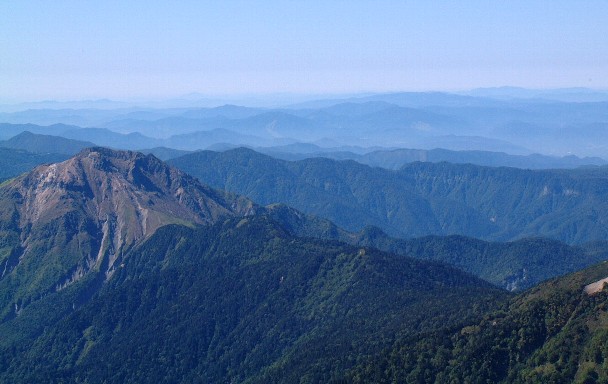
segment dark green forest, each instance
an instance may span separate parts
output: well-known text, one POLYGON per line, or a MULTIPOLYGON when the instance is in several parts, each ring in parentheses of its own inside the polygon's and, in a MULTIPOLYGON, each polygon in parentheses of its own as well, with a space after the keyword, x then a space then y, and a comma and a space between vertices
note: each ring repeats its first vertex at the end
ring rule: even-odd
MULTIPOLYGON (((31 382, 52 378, 56 382, 284 382, 328 382, 393 344, 397 339, 474 321, 486 311, 508 298, 507 294, 482 281, 448 266, 389 254, 371 249, 348 246, 341 243, 294 238, 267 216, 231 220, 211 227, 190 228, 179 226, 164 226, 147 242, 129 255, 114 276, 90 301, 48 327, 42 334, 3 343, 1 380, 31 382)), ((16 328, 31 315, 26 308, 23 314, 0 328, 16 328)), ((73 293, 60 291, 54 299, 59 301, 74 300, 73 293)))
POLYGON ((0 182, 6 181, 6 180, 17 176, 25 172, 29 171, 37 165, 48 163, 53 163, 65 160, 68 156, 55 153, 36 154, 17 149, 4 148, 0 148, 0 182))
POLYGON ((450 330, 444 330, 402 339, 366 363, 358 366, 350 372, 348 382, 359 383, 375 382, 383 383, 608 383, 608 318, 606 305, 608 298, 606 290, 590 297, 582 291, 583 285, 602 278, 608 275, 608 263, 602 263, 594 267, 572 275, 545 283, 509 300, 508 304, 500 306, 484 315, 479 322, 450 330))
POLYGON ((336 242, 295 238, 268 215, 236 218, 208 227, 192 228, 174 225, 163 227, 140 247, 131 252, 109 282, 87 302, 78 301, 92 285, 87 279, 67 290, 56 293, 35 308, 26 308, 20 316, 1 325, 1 332, 15 332, 45 313, 52 313, 63 307, 65 312, 47 324, 45 331, 2 340, 2 382, 209 382, 290 383, 294 382, 463 383, 522 383, 605 382, 608 372, 606 292, 590 296, 582 292, 583 285, 608 276, 608 264, 602 263, 581 272, 547 282, 515 296, 448 266, 336 242))
POLYGON ((544 280, 578 270, 608 259, 608 243, 602 241, 590 243, 580 246, 574 246, 546 238, 527 238, 510 242, 490 242, 473 238, 455 235, 447 236, 428 236, 410 239, 401 239, 388 236, 379 228, 369 226, 358 232, 352 233, 341 229, 331 222, 321 218, 304 214, 294 209, 281 204, 275 204, 265 207, 268 213, 293 235, 341 241, 353 245, 370 247, 419 259, 439 261, 459 268, 510 291, 520 291, 534 286, 544 280))

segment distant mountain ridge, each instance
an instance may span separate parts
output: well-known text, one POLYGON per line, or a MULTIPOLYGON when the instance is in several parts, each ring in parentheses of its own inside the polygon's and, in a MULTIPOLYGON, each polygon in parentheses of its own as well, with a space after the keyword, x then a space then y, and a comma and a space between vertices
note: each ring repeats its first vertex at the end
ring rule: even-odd
POLYGON ((595 157, 580 158, 572 155, 563 157, 546 156, 537 154, 523 156, 487 151, 454 151, 443 149, 434 149, 430 150, 397 148, 389 149, 353 147, 324 148, 311 143, 295 143, 279 146, 263 147, 270 143, 256 136, 241 135, 229 130, 217 129, 172 136, 166 139, 155 139, 136 133, 122 134, 105 129, 75 127, 62 125, 47 127, 28 125, 3 125, 6 130, 16 132, 20 129, 31 129, 35 132, 43 132, 47 129, 56 134, 52 135, 24 131, 4 141, 0 141, 0 146, 26 150, 35 153, 59 153, 72 156, 84 148, 100 145, 120 149, 136 149, 146 153, 157 147, 156 154, 165 161, 186 154, 194 149, 201 149, 207 146, 216 146, 239 147, 238 143, 247 143, 257 151, 286 160, 299 160, 312 157, 327 157, 339 160, 351 159, 364 164, 392 169, 397 169, 408 163, 416 161, 466 163, 490 166, 507 166, 532 169, 561 168, 575 168, 581 166, 607 164, 606 160, 595 157))
MULTIPOLYGON (((253 146, 273 146, 301 141, 314 142, 336 142, 338 146, 391 147, 430 149, 443 148, 451 150, 492 151, 523 155, 535 152, 555 156, 576 155, 585 157, 608 157, 608 132, 605 128, 608 123, 607 100, 602 100, 603 92, 589 92, 585 90, 552 90, 542 95, 535 91, 531 93, 550 98, 521 97, 522 90, 502 89, 488 92, 513 93, 514 97, 475 96, 437 92, 380 94, 342 99, 327 99, 320 102, 288 107, 258 108, 230 105, 211 108, 147 108, 32 110, 0 114, 0 121, 17 124, 30 123, 49 125, 61 123, 75 126, 105 128, 124 134, 140 133, 152 141, 144 142, 142 137, 132 137, 118 145, 119 136, 114 137, 114 144, 78 137, 102 145, 133 149, 139 149, 165 146, 183 150, 199 150, 219 142, 211 136, 197 141, 176 143, 153 141, 181 135, 226 130, 232 132, 233 137, 221 140, 230 144, 253 146)), ((0 136, 11 131, 9 126, 0 130, 0 136)), ((36 132, 29 128, 33 133, 56 134, 56 131, 36 132)))
POLYGON ((548 156, 537 154, 525 155, 512 155, 500 152, 480 151, 455 151, 443 149, 433 149, 429 150, 417 149, 393 149, 366 151, 366 153, 354 153, 347 150, 331 149, 326 149, 310 144, 305 151, 299 152, 305 147, 269 147, 253 148, 257 151, 285 160, 301 160, 314 157, 326 157, 338 160, 354 160, 363 164, 390 169, 398 169, 411 162, 445 162, 498 167, 503 166, 527 169, 575 168, 583 166, 607 165, 608 161, 597 157, 588 157, 580 158, 574 155, 561 157, 548 156))
POLYGON ((414 237, 433 234, 438 235, 457 234, 491 240, 511 240, 532 236, 544 236, 571 243, 579 244, 594 240, 608 240, 608 226, 601 218, 608 212, 604 192, 608 187, 607 169, 553 170, 537 171, 440 163, 410 163, 398 170, 373 168, 351 161, 339 161, 317 158, 291 162, 280 160, 245 149, 237 149, 221 153, 202 151, 168 161, 212 186, 245 195, 263 204, 282 202, 305 212, 327 218, 349 231, 357 231, 367 225, 378 226, 390 235, 400 237, 414 237))
POLYGON ((37 166, 42 164, 59 162, 67 159, 70 156, 54 153, 38 154, 16 149, 4 148, 0 148, 0 183, 6 180, 17 176, 32 169, 37 166))
MULTIPOLYGON (((60 124, 111 129, 121 134, 139 133, 152 139, 165 139, 175 135, 184 135, 204 131, 227 130, 235 133, 229 144, 270 146, 299 141, 317 142, 332 141, 341 145, 398 147, 427 149, 442 148, 453 150, 486 150, 524 155, 536 152, 547 155, 563 156, 570 154, 581 156, 607 157, 608 147, 604 144, 608 139, 605 127, 608 123, 607 100, 591 101, 564 101, 559 98, 579 97, 565 92, 547 92, 558 99, 546 99, 519 97, 501 99, 488 96, 483 97, 444 93, 402 93, 373 95, 344 99, 330 99, 317 103, 281 108, 254 108, 230 105, 212 108, 122 108, 111 110, 93 109, 33 110, 10 113, 0 113, 0 121, 17 124, 32 123, 46 125, 60 124)), ((160 142, 136 143, 133 137, 131 150, 173 145, 160 142)), ((204 149, 218 141, 196 143, 175 149, 190 150, 204 149)), ((581 97, 601 97, 602 93, 574 91, 581 97)), ((114 146, 111 144, 85 138, 100 145, 114 146)), ((36 132, 29 128, 33 133, 56 134, 56 131, 36 132)), ((0 136, 11 129, 6 127, 0 130, 0 136)))
POLYGON ((54 153, 66 155, 73 155, 85 148, 97 146, 94 143, 86 141, 82 141, 72 140, 58 136, 35 134, 29 131, 25 131, 5 141, 0 141, 0 147, 19 149, 34 153, 54 153))
MULTIPOLYGON (((84 128, 77 126, 58 124, 47 126, 40 126, 32 124, 0 124, 0 138, 10 139, 24 132, 29 132, 36 135, 60 137, 80 142, 86 142, 115 149, 140 150, 159 147, 167 147, 177 150, 190 151, 203 149, 218 143, 226 143, 236 145, 270 146, 294 142, 294 140, 287 138, 281 138, 269 137, 265 138, 253 135, 240 133, 222 128, 213 128, 214 124, 207 126, 201 126, 195 120, 196 128, 188 133, 170 135, 166 138, 149 137, 139 132, 119 133, 106 128, 84 128)), ((60 148, 78 145, 74 143, 59 146, 60 148)), ((170 123, 167 129, 175 130, 170 123)), ((263 124, 260 129, 265 129, 263 124)), ((271 125, 272 121, 267 123, 271 125)), ((22 146, 26 146, 25 142, 22 146)))

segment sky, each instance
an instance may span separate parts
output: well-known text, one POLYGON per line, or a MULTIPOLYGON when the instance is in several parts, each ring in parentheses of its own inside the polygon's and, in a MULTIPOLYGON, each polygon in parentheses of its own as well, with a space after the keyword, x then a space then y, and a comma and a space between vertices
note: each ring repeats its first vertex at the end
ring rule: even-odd
POLYGON ((348 94, 370 92, 423 91, 433 90, 456 91, 481 87, 516 86, 531 88, 585 87, 608 90, 608 1, 518 1, 381 1, 185 1, 66 1, 7 0, 0 2, 0 101, 72 100, 102 98, 120 99, 139 98, 169 98, 195 93, 212 96, 270 94, 348 94))

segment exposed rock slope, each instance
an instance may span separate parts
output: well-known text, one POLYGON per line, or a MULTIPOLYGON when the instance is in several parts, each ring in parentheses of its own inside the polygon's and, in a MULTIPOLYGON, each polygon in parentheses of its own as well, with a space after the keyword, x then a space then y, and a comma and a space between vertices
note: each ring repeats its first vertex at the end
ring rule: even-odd
POLYGON ((153 157, 134 152, 118 151, 102 148, 84 149, 76 156, 61 163, 39 166, 31 172, 4 185, 0 190, 0 288, 8 289, 18 300, 12 303, 0 301, 0 318, 8 316, 46 293, 61 289, 78 280, 92 271, 104 274, 106 278, 114 272, 126 250, 153 234, 160 227, 171 223, 190 224, 210 224, 230 216, 254 213, 255 207, 251 201, 203 186, 193 178, 153 157))

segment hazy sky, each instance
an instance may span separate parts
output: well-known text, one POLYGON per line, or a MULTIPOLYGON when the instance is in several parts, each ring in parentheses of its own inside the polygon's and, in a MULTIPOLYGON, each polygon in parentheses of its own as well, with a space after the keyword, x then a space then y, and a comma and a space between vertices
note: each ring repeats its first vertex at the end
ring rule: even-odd
POLYGON ((269 93, 347 93, 371 91, 433 90, 454 90, 507 85, 541 88, 581 86, 608 89, 608 1, 326 1, 38 1, 0 1, 0 101, 55 99, 156 97, 175 96, 195 92, 212 95, 269 93))

